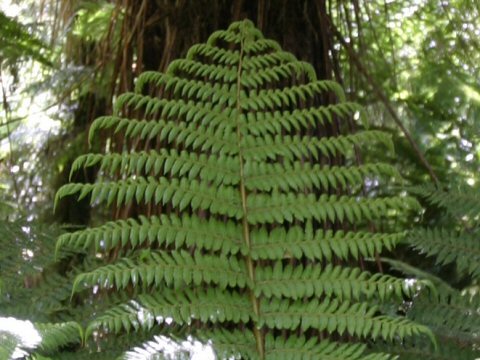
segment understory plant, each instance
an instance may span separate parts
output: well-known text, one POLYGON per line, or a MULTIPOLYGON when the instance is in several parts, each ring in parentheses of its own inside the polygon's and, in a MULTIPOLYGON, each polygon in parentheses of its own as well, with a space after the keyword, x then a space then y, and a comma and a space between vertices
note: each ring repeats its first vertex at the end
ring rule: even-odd
POLYGON ((75 271, 69 271, 65 274, 61 269, 61 260, 71 258, 73 254, 66 251, 59 251, 57 262, 53 256, 55 249, 55 240, 61 232, 57 226, 51 226, 21 219, 12 221, 0 220, 0 359, 4 360, 29 358, 34 355, 57 358, 57 354, 63 350, 80 346, 82 339, 82 330, 78 322, 74 321, 70 311, 69 300, 72 289, 72 283, 76 275, 75 271))
POLYGON ((420 209, 416 199, 402 194, 388 194, 379 186, 400 178, 394 167, 385 163, 360 163, 360 153, 373 146, 392 151, 390 136, 378 130, 352 131, 354 119, 362 112, 357 104, 346 101, 341 87, 331 80, 318 80, 312 67, 282 50, 276 41, 265 39, 250 21, 234 22, 227 30, 214 32, 206 43, 193 46, 184 59, 174 60, 165 73, 145 72, 136 81, 136 91, 117 97, 113 115, 96 119, 91 126, 89 139, 94 142, 99 131, 109 131, 106 153, 90 153, 77 158, 72 167, 72 175, 86 167, 97 167, 99 176, 97 183, 70 183, 58 190, 56 202, 66 196, 90 197, 91 205, 105 204, 111 207, 114 219, 98 226, 60 235, 56 251, 70 250, 87 261, 73 283, 72 303, 87 313, 83 355, 102 359, 139 356, 168 357, 164 349, 154 345, 161 335, 181 342, 189 339, 209 345, 219 358, 272 359, 389 359, 388 351, 374 352, 368 344, 402 342, 413 337, 431 337, 430 329, 403 316, 384 304, 400 304, 417 293, 423 285, 377 272, 378 263, 369 269, 363 258, 378 258, 383 249, 392 250, 405 234, 395 223, 420 209))
POLYGON ((427 210, 424 216, 424 226, 409 231, 403 242, 411 248, 412 259, 408 262, 391 259, 385 259, 393 268, 413 277, 430 281, 435 286, 436 292, 421 291, 411 302, 406 304, 405 311, 407 317, 430 328, 438 340, 438 349, 417 338, 402 346, 390 347, 389 351, 400 355, 400 359, 426 359, 445 360, 449 359, 468 360, 480 358, 480 297, 479 292, 480 270, 480 192, 478 187, 450 184, 449 187, 436 187, 432 185, 417 186, 410 188, 410 193, 417 196, 425 205, 427 210))

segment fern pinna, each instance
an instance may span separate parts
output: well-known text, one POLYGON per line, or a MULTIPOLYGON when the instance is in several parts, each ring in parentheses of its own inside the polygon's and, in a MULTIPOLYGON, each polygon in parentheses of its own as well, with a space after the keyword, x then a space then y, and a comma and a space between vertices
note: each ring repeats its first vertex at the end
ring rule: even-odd
POLYGON ((104 180, 91 184, 70 183, 57 192, 57 200, 68 195, 90 196, 92 205, 104 202, 117 208, 127 205, 135 216, 61 236, 57 246, 86 249, 110 263, 77 276, 74 286, 74 293, 89 287, 105 289, 101 296, 122 292, 132 299, 95 315, 85 334, 105 338, 108 334, 155 329, 157 334, 192 335, 209 343, 222 359, 230 356, 255 359, 319 358, 326 359, 386 359, 386 354, 370 354, 362 341, 380 338, 386 341, 429 333, 427 329, 404 318, 382 315, 378 303, 393 296, 409 296, 415 291, 402 280, 341 264, 355 264, 360 257, 373 257, 384 248, 391 249, 402 233, 372 233, 361 229, 418 207, 417 202, 408 196, 380 197, 362 196, 360 191, 366 179, 390 178, 398 174, 390 165, 378 163, 355 165, 354 149, 373 144, 392 146, 389 137, 380 131, 363 131, 346 135, 328 136, 330 130, 360 110, 357 105, 346 101, 339 85, 335 82, 318 80, 312 67, 280 49, 276 42, 265 38, 249 21, 233 23, 227 30, 214 32, 206 43, 192 46, 185 59, 173 61, 165 73, 147 72, 138 77, 135 92, 122 95, 117 100, 113 115, 97 119, 91 126, 90 141, 99 129, 113 129, 116 138, 124 141, 124 154, 88 154, 76 159, 71 171, 97 165, 104 180), (320 106, 320 99, 327 97, 340 100, 328 106, 320 106), (151 96, 145 95, 144 88, 157 91, 151 96))

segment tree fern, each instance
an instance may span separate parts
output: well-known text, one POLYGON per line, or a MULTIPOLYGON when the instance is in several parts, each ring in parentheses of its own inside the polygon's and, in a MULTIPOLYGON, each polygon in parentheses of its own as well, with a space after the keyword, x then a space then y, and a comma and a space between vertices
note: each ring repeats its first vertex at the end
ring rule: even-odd
POLYGON ((102 351, 101 340, 112 334, 149 331, 167 335, 174 333, 185 339, 190 335, 209 343, 220 357, 235 357, 266 359, 314 358, 333 359, 387 359, 388 354, 368 354, 362 341, 378 339, 389 341, 430 334, 428 329, 405 318, 382 314, 379 302, 394 297, 411 296, 414 291, 403 282, 390 276, 371 273, 355 267, 356 260, 365 256, 375 256, 384 248, 391 249, 402 237, 403 233, 372 233, 367 230, 369 224, 385 225, 400 214, 419 209, 417 201, 407 196, 364 197, 361 191, 366 180, 399 177, 394 167, 379 163, 359 165, 353 160, 355 149, 374 144, 392 149, 389 136, 379 131, 368 130, 342 135, 335 129, 345 129, 347 118, 360 110, 358 105, 346 102, 342 89, 333 81, 317 80, 312 67, 280 49, 278 43, 267 39, 248 21, 232 23, 228 30, 214 32, 206 43, 193 46, 185 59, 173 61, 165 74, 146 72, 137 80, 135 93, 127 93, 117 98, 114 114, 95 120, 90 129, 90 142, 99 130, 111 130, 115 139, 122 139, 124 153, 90 154, 79 157, 72 167, 72 176, 82 167, 99 166, 101 177, 95 184, 74 183, 63 186, 57 193, 56 202, 64 196, 77 195, 79 199, 90 196, 92 206, 102 203, 131 211, 132 217, 112 221, 100 226, 60 236, 56 251, 67 248, 85 250, 109 263, 78 275, 74 284, 74 293, 98 289, 103 300, 113 293, 124 293, 131 299, 93 315, 86 332, 102 351), (339 99, 337 103, 321 106, 324 97, 339 99))

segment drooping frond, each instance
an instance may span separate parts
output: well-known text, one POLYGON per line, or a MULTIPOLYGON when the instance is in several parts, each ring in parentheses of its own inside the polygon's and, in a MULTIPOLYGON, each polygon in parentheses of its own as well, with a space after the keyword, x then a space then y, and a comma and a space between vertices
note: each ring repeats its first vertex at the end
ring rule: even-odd
POLYGON ((480 300, 478 295, 472 297, 467 294, 463 295, 456 293, 448 295, 443 294, 439 297, 423 296, 418 299, 409 310, 408 315, 411 318, 429 326, 436 332, 441 339, 445 338, 457 341, 461 343, 478 344, 480 333, 480 300))
POLYGON ((415 251, 433 259, 437 268, 449 266, 454 274, 453 278, 440 277, 416 266, 392 259, 386 260, 393 268, 421 279, 429 280, 435 285, 436 291, 432 293, 420 293, 405 310, 408 317, 415 321, 428 326, 439 340, 439 348, 435 349, 419 340, 406 341, 405 346, 392 348, 393 352, 406 359, 424 358, 429 359, 474 359, 479 357, 480 310, 477 287, 480 276, 480 249, 478 220, 480 219, 480 195, 477 189, 465 185, 458 188, 442 189, 431 186, 419 186, 408 189, 426 202, 429 207, 435 211, 433 219, 427 219, 429 227, 412 229, 403 240, 415 251))
POLYGON ((386 346, 381 349, 388 351, 393 355, 397 355, 401 360, 416 360, 420 359, 429 360, 449 360, 453 359, 458 360, 469 360, 476 359, 480 356, 480 352, 474 350, 469 346, 465 346, 454 341, 442 339, 437 348, 433 348, 428 342, 420 342, 413 344, 403 344, 403 346, 386 346))
POLYGON ((477 346, 479 342, 480 318, 480 302, 477 296, 461 295, 453 290, 449 295, 443 294, 439 296, 430 296, 423 294, 413 302, 407 310, 407 316, 413 320, 426 325, 433 330, 438 340, 438 348, 433 348, 432 345, 418 339, 414 341, 409 340, 402 346, 387 346, 393 354, 399 354, 401 359, 413 360, 418 358, 436 360, 463 359, 477 359, 480 355, 480 351, 477 346))
POLYGON ((435 258, 435 262, 440 265, 446 265, 454 262, 460 274, 468 274, 475 278, 480 278, 480 233, 469 233, 461 232, 439 228, 427 228, 425 229, 419 229, 411 232, 407 239, 408 243, 416 250, 420 253, 435 258))
MULTIPOLYGON (((428 328, 398 316, 386 316, 377 304, 394 299, 413 297, 423 286, 411 287, 403 280, 357 268, 363 257, 375 257, 384 249, 391 250, 405 234, 390 231, 389 225, 400 214, 416 212, 420 205, 412 197, 401 195, 364 194, 365 184, 402 179, 393 167, 383 163, 357 164, 354 153, 373 145, 392 151, 391 137, 381 131, 371 130, 345 133, 352 116, 362 111, 358 105, 346 101, 341 87, 333 81, 317 79, 312 67, 280 49, 277 43, 267 39, 248 21, 231 24, 228 30, 215 32, 206 43, 191 47, 186 59, 172 61, 165 74, 147 72, 137 79, 135 92, 118 96, 113 115, 97 119, 90 128, 90 141, 102 130, 122 140, 123 153, 87 154, 78 158, 72 165, 72 173, 87 167, 99 168, 99 181, 90 184, 74 183, 65 185, 57 192, 56 203, 66 196, 89 197, 92 205, 108 204, 126 215, 105 224, 59 236, 57 250, 85 251, 89 258, 103 259, 106 263, 85 269, 77 276, 73 287, 75 292, 95 290, 99 304, 117 292, 124 299, 104 306, 91 320, 86 332, 87 337, 108 338, 110 334, 153 332, 167 336, 172 328, 179 329, 179 340, 193 336, 208 344, 222 357, 261 359, 317 358, 328 359, 388 359, 388 354, 370 354, 364 342, 400 340, 430 334, 428 328), (371 232, 377 223, 384 232, 371 232), (325 96, 335 100, 329 104, 323 104, 325 96), (309 335, 299 336, 305 330, 309 335)), ((130 353, 155 347, 152 337, 130 348, 130 353)))
POLYGON ((470 276, 475 279, 480 279, 480 248, 478 219, 480 219, 480 193, 475 189, 469 189, 465 186, 447 191, 436 189, 432 187, 412 187, 411 192, 417 194, 430 204, 440 207, 441 211, 453 216, 454 220, 449 222, 450 227, 448 230, 442 227, 416 229, 410 232, 406 240, 413 249, 427 256, 435 258, 435 262, 440 265, 455 264, 458 272, 461 276, 470 276))
POLYGON ((433 186, 418 186, 408 189, 411 193, 427 200, 430 204, 439 206, 451 215, 459 219, 467 217, 471 220, 479 221, 480 215, 480 192, 478 189, 470 187, 466 185, 462 185, 457 188, 446 190, 437 189, 433 186))

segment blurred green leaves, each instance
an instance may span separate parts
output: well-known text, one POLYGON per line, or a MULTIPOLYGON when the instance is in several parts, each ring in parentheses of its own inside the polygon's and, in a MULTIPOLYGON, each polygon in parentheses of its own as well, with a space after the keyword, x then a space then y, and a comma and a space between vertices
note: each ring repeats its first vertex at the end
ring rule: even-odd
POLYGON ((81 38, 87 41, 98 42, 104 40, 110 30, 110 21, 116 8, 114 4, 103 1, 83 1, 80 10, 76 13, 76 17, 72 32, 73 35, 81 38))
POLYGON ((28 27, 24 25, 0 11, 0 62, 11 66, 19 62, 30 58, 45 65, 51 66, 50 51, 47 46, 43 41, 32 34, 28 27))

